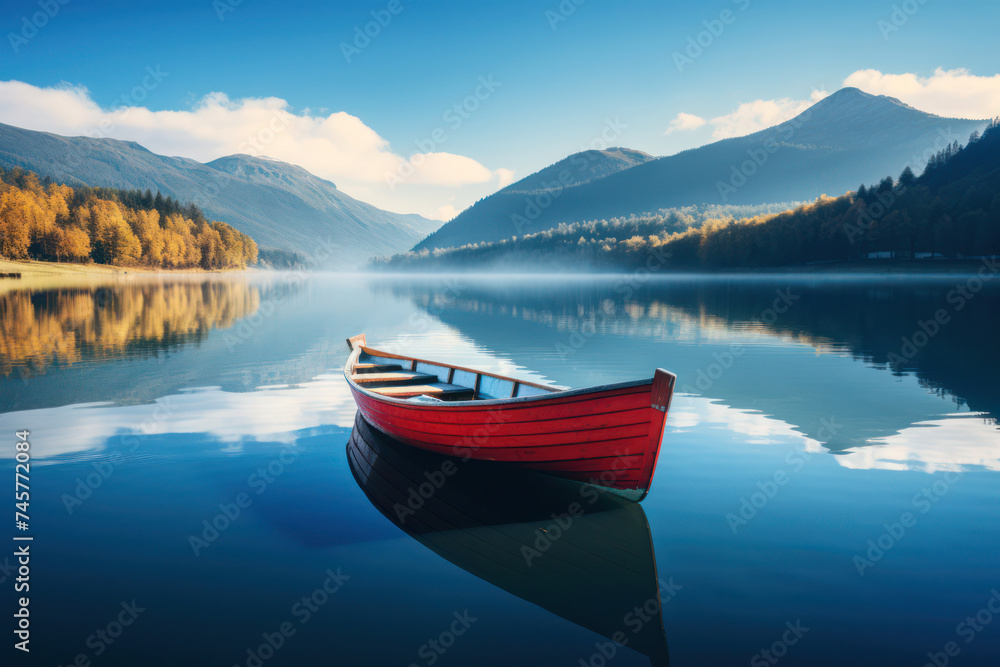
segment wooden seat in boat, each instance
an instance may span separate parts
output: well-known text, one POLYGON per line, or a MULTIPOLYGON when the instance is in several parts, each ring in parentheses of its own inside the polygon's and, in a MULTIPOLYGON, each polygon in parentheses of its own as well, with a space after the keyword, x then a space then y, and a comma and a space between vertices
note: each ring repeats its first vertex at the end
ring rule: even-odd
POLYGON ((366 385, 376 383, 411 384, 420 383, 437 382, 438 379, 436 375, 418 372, 402 371, 389 371, 391 372, 368 373, 353 376, 352 380, 357 383, 366 385))
POLYGON ((396 364, 382 364, 360 363, 355 365, 354 370, 355 374, 382 373, 382 372, 401 371, 403 366, 396 364))
POLYGON ((424 384, 394 385, 369 388, 372 392, 395 398, 408 398, 421 395, 426 395, 448 400, 465 400, 472 399, 474 394, 473 389, 456 385, 438 382, 424 384))

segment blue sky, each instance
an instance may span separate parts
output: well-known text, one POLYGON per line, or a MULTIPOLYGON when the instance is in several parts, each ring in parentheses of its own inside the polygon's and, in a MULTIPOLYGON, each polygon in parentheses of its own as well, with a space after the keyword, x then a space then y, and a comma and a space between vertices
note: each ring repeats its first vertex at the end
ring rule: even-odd
MULTIPOLYGON (((40 9, 39 1, 6 0, 0 18, 6 39, 0 46, 0 80, 22 82, 41 89, 71 85, 105 111, 143 82, 149 66, 167 74, 131 105, 154 111, 192 111, 211 93, 225 93, 229 108, 246 98, 279 98, 286 113, 319 118, 344 111, 386 143, 377 150, 405 158, 418 151, 466 157, 440 163, 436 173, 409 179, 389 191, 372 176, 367 186, 342 167, 352 149, 346 146, 341 165, 324 170, 317 156, 304 166, 339 183, 346 191, 388 208, 432 214, 439 206, 458 210, 512 178, 520 178, 590 144, 615 118, 621 127, 613 142, 663 156, 722 137, 718 124, 665 133, 680 112, 711 121, 755 101, 787 100, 757 118, 750 107, 731 131, 777 120, 810 101, 813 91, 835 92, 850 75, 863 70, 933 79, 936 70, 962 70, 986 87, 968 101, 968 116, 996 115, 993 78, 1000 70, 995 43, 1000 7, 967 1, 798 3, 728 0, 700 3, 582 1, 433 2, 422 0, 339 2, 265 2, 261 0, 118 2, 41 0, 58 11, 25 42, 10 41, 40 9), (341 50, 372 17, 373 11, 392 18, 349 62, 341 50), (479 85, 481 98, 456 128, 448 110, 474 93, 479 85), (674 57, 700 35, 706 47, 679 70, 674 57), (500 85, 483 95, 480 77, 500 85), (445 130, 445 140, 431 140, 438 127, 445 130), (709 35, 706 20, 719 34, 709 35)), ((143 134, 153 123, 169 124, 168 117, 133 114, 108 136, 152 142, 152 150, 209 159, 212 151, 235 152, 228 144, 198 147, 178 138, 174 152, 167 131, 143 134)), ((22 87, 0 102, 0 121, 68 134, 72 122, 16 107, 27 94, 22 87)), ((925 88, 907 102, 924 109, 949 93, 948 86, 925 88)), ((868 77, 876 92, 906 91, 906 85, 868 77)), ((294 162, 296 154, 287 146, 274 156, 294 162)), ((290 142, 298 128, 281 135, 290 142)))

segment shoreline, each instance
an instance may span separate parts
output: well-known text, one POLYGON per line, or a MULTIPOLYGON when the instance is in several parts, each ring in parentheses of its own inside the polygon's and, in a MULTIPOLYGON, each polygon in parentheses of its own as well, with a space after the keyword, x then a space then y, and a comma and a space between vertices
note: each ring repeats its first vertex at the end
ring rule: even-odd
MULTIPOLYGON (((236 270, 210 270, 186 268, 182 269, 168 269, 144 267, 123 267, 105 264, 91 263, 54 262, 35 260, 14 260, 0 259, 0 275, 18 273, 21 278, 68 276, 93 276, 108 277, 132 275, 154 276, 159 275, 169 276, 178 275, 217 275, 221 274, 234 275, 256 270, 254 266, 236 270)), ((1 280, 17 280, 17 278, 5 277, 1 280)))
POLYGON ((436 267, 432 269, 373 268, 361 269, 360 274, 376 276, 432 276, 436 275, 493 276, 529 275, 538 276, 623 276, 641 274, 648 278, 677 276, 732 277, 756 277, 778 275, 796 275, 872 277, 911 276, 959 276, 974 275, 984 266, 1000 265, 1000 256, 995 259, 942 260, 871 260, 863 262, 844 262, 767 267, 683 268, 657 268, 649 269, 643 266, 627 268, 592 270, 580 269, 553 270, 547 267, 528 266, 520 267, 498 267, 494 269, 470 269, 463 267, 436 267))
POLYGON ((253 268, 236 271, 210 271, 189 269, 169 270, 130 267, 126 268, 99 264, 83 264, 48 262, 33 260, 0 260, 0 295, 23 290, 38 290, 77 287, 89 288, 143 282, 192 281, 206 280, 247 279, 261 272, 253 268), (8 274, 20 274, 14 278, 8 274))
MULTIPOLYGON (((604 278, 642 275, 643 280, 663 278, 760 278, 785 276, 871 278, 972 276, 985 267, 1000 266, 1000 256, 996 259, 960 260, 871 260, 863 262, 843 262, 772 267, 682 268, 649 268, 643 267, 593 270, 566 268, 562 270, 537 266, 487 268, 478 270, 458 267, 426 269, 397 269, 362 267, 334 273, 377 278, 405 277, 410 278, 428 278, 436 276, 462 276, 472 278, 509 277, 604 278)), ((124 267, 93 263, 84 264, 33 260, 0 260, 0 286, 9 289, 30 282, 75 278, 85 280, 129 280, 135 278, 216 278, 273 274, 280 275, 283 271, 254 266, 236 270, 168 269, 141 267, 124 267)), ((321 275, 330 271, 315 269, 306 273, 321 275)))

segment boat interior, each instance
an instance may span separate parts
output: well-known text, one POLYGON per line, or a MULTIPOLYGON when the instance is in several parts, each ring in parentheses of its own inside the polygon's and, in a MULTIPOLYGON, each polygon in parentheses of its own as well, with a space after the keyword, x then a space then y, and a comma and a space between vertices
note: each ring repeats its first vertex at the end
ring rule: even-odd
POLYGON ((387 397, 425 402, 486 400, 545 395, 563 389, 559 387, 550 387, 471 369, 392 354, 365 347, 363 341, 348 340, 358 354, 352 356, 353 363, 349 361, 346 371, 352 381, 364 389, 387 397))

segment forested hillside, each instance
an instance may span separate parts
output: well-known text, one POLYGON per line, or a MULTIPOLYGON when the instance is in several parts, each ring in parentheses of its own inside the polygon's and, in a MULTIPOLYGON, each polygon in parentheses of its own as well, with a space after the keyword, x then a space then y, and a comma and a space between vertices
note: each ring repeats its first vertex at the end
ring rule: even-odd
POLYGON ((824 193, 838 194, 889 173, 898 174, 906 166, 922 172, 930 155, 986 126, 988 121, 942 117, 915 109, 894 98, 866 93, 856 88, 844 88, 826 97, 790 120, 745 136, 730 138, 668 156, 648 160, 591 176, 590 170, 607 160, 590 160, 587 153, 573 156, 544 170, 545 178, 528 178, 526 184, 514 184, 474 204, 412 249, 419 251, 489 242, 545 231, 562 223, 619 218, 683 206, 707 204, 754 205, 784 201, 812 201, 824 193))
POLYGON ((136 142, 82 136, 72 137, 28 130, 0 123, 0 167, 11 169, 18 167, 72 187, 103 186, 124 190, 157 191, 178 201, 196 203, 209 219, 222 221, 253 238, 264 249, 268 249, 269 264, 287 266, 295 262, 294 252, 310 258, 310 266, 318 265, 317 248, 322 246, 327 268, 344 268, 365 263, 369 257, 407 250, 441 225, 440 221, 429 220, 418 215, 393 213, 352 198, 330 182, 298 166, 260 156, 241 154, 224 156, 205 164, 189 158, 154 154, 136 142))
POLYGON ((667 251, 673 253, 673 263, 714 267, 776 266, 818 262, 863 260, 877 253, 879 257, 912 258, 923 256, 954 258, 1000 254, 1000 123, 993 120, 981 136, 974 131, 966 148, 955 143, 934 155, 919 179, 907 167, 896 181, 891 177, 836 198, 825 197, 794 211, 732 222, 707 224, 702 229, 666 240, 667 251))
POLYGON ((30 259, 81 262, 91 261, 125 267, 227 269, 238 269, 257 262, 257 245, 250 237, 221 222, 207 220, 195 205, 184 205, 159 193, 82 187, 78 188, 40 181, 34 173, 15 168, 0 171, 0 257, 11 259, 30 259))
POLYGON ((907 167, 896 182, 892 177, 835 198, 824 196, 814 202, 782 213, 764 212, 750 216, 713 217, 700 224, 677 229, 684 217, 673 214, 661 217, 560 226, 557 230, 506 241, 396 256, 378 265, 393 268, 437 269, 527 263, 542 267, 564 258, 582 269, 589 267, 627 269, 648 265, 650 257, 657 258, 657 268, 710 268, 771 267, 827 262, 861 261, 870 258, 956 258, 1000 254, 1000 122, 994 120, 981 135, 975 131, 964 148, 954 143, 933 156, 919 178, 907 167), (579 233, 575 250, 568 242, 579 233))
POLYGON ((446 269, 456 267, 469 268, 487 265, 530 265, 542 270, 562 268, 584 270, 614 269, 634 262, 634 249, 649 243, 657 244, 672 236, 700 226, 706 222, 742 218, 785 211, 797 206, 800 202, 781 202, 773 204, 746 206, 705 205, 666 209, 654 214, 559 225, 552 229, 496 242, 470 244, 456 248, 414 251, 373 260, 373 267, 394 269, 446 269))

